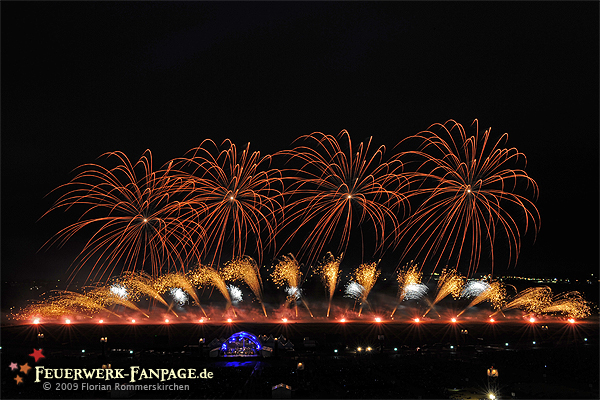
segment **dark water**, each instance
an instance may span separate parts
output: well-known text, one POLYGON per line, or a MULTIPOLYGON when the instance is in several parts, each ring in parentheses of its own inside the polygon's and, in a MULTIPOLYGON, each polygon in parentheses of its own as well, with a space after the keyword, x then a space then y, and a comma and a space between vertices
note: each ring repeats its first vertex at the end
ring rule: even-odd
MULTIPOLYGON (((550 320, 531 323, 520 321, 499 321, 493 324, 479 321, 452 323, 430 322, 416 324, 408 322, 362 323, 230 323, 131 325, 91 324, 2 326, 2 398, 272 398, 272 387, 283 382, 292 388, 293 398, 448 398, 462 389, 480 394, 492 388, 504 397, 531 398, 598 398, 598 320, 591 320, 570 324, 563 321, 550 320), (63 391, 56 385, 79 383, 72 380, 46 380, 54 385, 50 390, 43 390, 44 379, 35 384, 33 371, 23 374, 24 383, 18 386, 14 380, 17 373, 7 367, 12 362, 50 368, 100 368, 103 363, 127 370, 133 366, 149 369, 193 368, 213 372, 212 379, 174 379, 163 383, 177 383, 185 388, 173 390, 163 387, 116 390, 112 381, 111 391, 100 388, 90 390, 65 386, 63 391), (197 347, 200 337, 207 343, 216 338, 224 338, 243 330, 259 335, 283 336, 294 344, 294 351, 278 350, 272 359, 211 359, 197 347), (498 381, 488 382, 486 372, 492 365, 500 371, 498 381), (28 355, 39 346, 47 357, 36 362, 28 355), (304 346, 306 336, 310 339, 312 346, 304 346), (102 349, 101 337, 106 337, 108 341, 102 349), (297 363, 302 363, 305 368, 300 370, 297 363), (40 332, 45 337, 38 341, 40 332)), ((100 384, 101 380, 93 379, 85 383, 100 384)), ((155 379, 140 383, 159 384, 155 379)))

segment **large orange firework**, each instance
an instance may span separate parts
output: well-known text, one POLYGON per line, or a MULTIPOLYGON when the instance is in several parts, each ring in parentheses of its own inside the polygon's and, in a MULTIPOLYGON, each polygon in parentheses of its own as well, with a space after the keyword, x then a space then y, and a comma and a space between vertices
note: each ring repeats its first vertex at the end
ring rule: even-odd
POLYGON ((344 130, 337 137, 317 132, 299 137, 308 143, 290 150, 281 151, 280 154, 288 157, 290 163, 301 164, 299 168, 286 171, 286 179, 291 183, 285 192, 291 196, 291 202, 285 206, 285 227, 290 226, 295 229, 285 242, 292 240, 302 227, 309 231, 299 252, 309 264, 321 254, 325 246, 334 239, 339 242, 338 252, 345 252, 353 229, 368 224, 373 227, 374 253, 382 250, 387 232, 387 227, 391 225, 391 232, 398 227, 397 211, 404 201, 399 189, 402 185, 398 172, 401 166, 400 161, 383 162, 385 147, 382 146, 371 152, 371 138, 354 148, 348 132, 344 130))
POLYGON ((108 279, 114 272, 142 270, 147 270, 155 276, 178 265, 183 265, 188 256, 195 254, 196 242, 203 232, 197 222, 197 206, 192 207, 189 201, 190 181, 172 169, 171 162, 161 170, 154 172, 151 153, 148 149, 137 162, 133 163, 121 152, 112 152, 103 154, 107 159, 116 161, 116 166, 109 168, 96 164, 85 164, 70 182, 56 189, 68 189, 67 193, 62 195, 46 214, 57 209, 81 209, 81 216, 78 221, 61 230, 44 245, 58 244, 62 245, 80 231, 91 229, 92 235, 74 262, 71 280, 87 263, 92 266, 87 278, 108 279))
POLYGON ((532 225, 536 233, 539 228, 539 214, 533 202, 517 192, 530 188, 537 197, 537 183, 522 169, 512 169, 520 162, 526 164, 526 157, 515 148, 504 148, 508 135, 504 133, 496 143, 490 140, 490 129, 480 133, 477 120, 473 122, 475 134, 469 137, 462 126, 451 119, 444 124, 434 124, 428 129, 440 128, 440 134, 427 130, 403 140, 400 144, 418 142, 420 147, 415 151, 408 151, 398 154, 407 169, 403 175, 411 181, 411 189, 408 193, 411 199, 419 202, 419 206, 398 231, 399 239, 408 238, 405 254, 416 250, 417 256, 435 263, 434 269, 441 263, 451 263, 457 265, 462 261, 468 263, 468 275, 477 270, 484 245, 489 245, 492 270, 494 265, 494 247, 497 234, 500 230, 507 238, 509 251, 508 260, 517 260, 521 243, 521 233, 527 232, 532 225))
POLYGON ((278 170, 269 168, 271 156, 261 157, 260 152, 251 152, 249 142, 239 154, 236 145, 227 139, 222 144, 222 151, 213 140, 207 139, 177 162, 184 169, 192 169, 190 173, 194 180, 193 201, 203 213, 200 222, 205 231, 202 259, 210 265, 218 264, 225 245, 230 242, 232 247, 227 247, 225 257, 235 258, 243 256, 246 252, 248 242, 256 246, 248 250, 254 251, 260 264, 264 249, 274 237, 277 226, 275 219, 276 212, 280 210, 281 176, 278 170))

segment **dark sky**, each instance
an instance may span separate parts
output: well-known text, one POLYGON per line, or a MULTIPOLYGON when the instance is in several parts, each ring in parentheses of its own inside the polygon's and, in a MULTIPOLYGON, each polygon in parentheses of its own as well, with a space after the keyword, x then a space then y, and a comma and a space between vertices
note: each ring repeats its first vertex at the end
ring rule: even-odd
MULTIPOLYGON (((509 132, 509 146, 516 147, 528 157, 527 172, 537 181, 541 193, 536 203, 543 223, 536 242, 527 234, 518 264, 509 273, 543 275, 587 274, 598 271, 598 131, 598 2, 497 2, 272 3, 2 2, 2 278, 61 278, 73 259, 76 246, 37 253, 44 242, 76 217, 60 213, 37 221, 57 198, 45 195, 74 176, 70 171, 108 151, 121 150, 134 160, 149 148, 158 166, 210 138, 218 142, 228 137, 241 146, 250 140, 253 149, 268 153, 287 148, 295 137, 315 131, 334 134, 346 128, 357 142, 369 136, 390 147, 434 123, 454 119, 466 125, 476 118, 496 135, 509 132)), ((498 266, 496 273, 506 272, 506 266, 498 266)))

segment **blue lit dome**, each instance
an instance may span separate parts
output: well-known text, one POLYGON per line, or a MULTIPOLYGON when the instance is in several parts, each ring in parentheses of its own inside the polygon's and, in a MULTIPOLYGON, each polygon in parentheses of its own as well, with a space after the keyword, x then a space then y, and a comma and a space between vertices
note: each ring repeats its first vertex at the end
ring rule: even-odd
POLYGON ((262 346, 258 338, 254 335, 244 331, 242 331, 234 334, 223 343, 221 347, 221 354, 225 357, 257 357, 261 355, 260 353, 262 346))

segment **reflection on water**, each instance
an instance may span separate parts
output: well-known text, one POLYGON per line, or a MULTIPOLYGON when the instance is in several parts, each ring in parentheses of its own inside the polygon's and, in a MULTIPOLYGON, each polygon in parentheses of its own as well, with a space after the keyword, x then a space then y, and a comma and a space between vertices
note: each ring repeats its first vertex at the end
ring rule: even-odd
POLYGON ((214 362, 213 366, 218 367, 232 367, 236 368, 243 367, 261 367, 262 363, 261 361, 254 360, 252 361, 226 361, 228 362, 222 361, 214 362))

